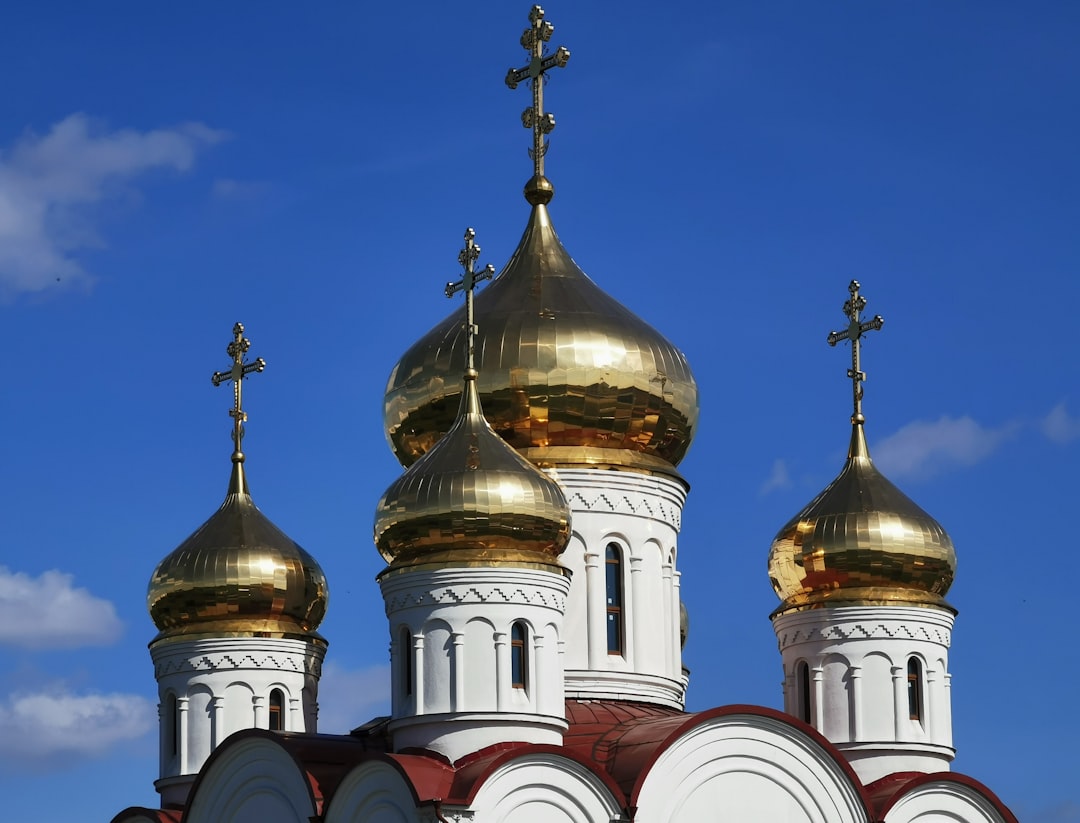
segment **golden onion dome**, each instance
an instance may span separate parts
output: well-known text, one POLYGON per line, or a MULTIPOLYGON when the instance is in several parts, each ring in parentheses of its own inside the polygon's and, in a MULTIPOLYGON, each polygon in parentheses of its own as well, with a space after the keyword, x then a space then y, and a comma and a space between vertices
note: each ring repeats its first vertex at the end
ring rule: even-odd
POLYGON ((390 564, 388 572, 419 566, 511 566, 540 567, 563 572, 557 558, 569 541, 570 507, 559 485, 517 453, 494 432, 484 417, 476 388, 476 371, 467 370, 458 417, 447 433, 389 487, 377 505, 374 529, 375 542, 383 558, 390 564))
POLYGON ((802 511, 782 528, 772 543, 769 558, 769 575, 774 589, 783 602, 773 614, 832 606, 895 604, 952 608, 943 600, 955 576, 956 556, 952 541, 941 525, 879 472, 870 457, 860 419, 854 423, 848 457, 840 474, 802 511))
MULTIPOLYGON (((601 289, 576 264, 557 237, 547 210, 551 184, 538 176, 525 192, 533 207, 529 223, 514 254, 500 274, 476 298, 476 312, 485 319, 476 341, 477 388, 487 420, 501 437, 534 464, 543 467, 594 465, 676 474, 674 468, 689 448, 698 420, 698 390, 686 358, 671 342, 601 289)), ((384 421, 389 443, 402 465, 411 465, 434 446, 453 424, 459 391, 448 376, 461 373, 466 364, 464 310, 458 310, 437 325, 408 350, 391 372, 385 396, 384 421)))
POLYGON ((243 470, 243 454, 234 455, 233 471, 227 495, 219 510, 157 565, 150 581, 147 599, 149 612, 162 637, 202 635, 314 636, 327 608, 328 590, 325 575, 315 559, 273 524, 255 505, 249 493, 243 470))

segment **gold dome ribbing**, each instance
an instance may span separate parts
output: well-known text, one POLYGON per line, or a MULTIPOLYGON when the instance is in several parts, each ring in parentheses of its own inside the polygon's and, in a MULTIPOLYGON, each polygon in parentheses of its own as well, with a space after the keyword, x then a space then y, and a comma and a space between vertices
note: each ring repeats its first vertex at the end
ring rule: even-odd
POLYGON ((867 303, 856 280, 849 285, 850 298, 843 307, 851 322, 845 331, 829 334, 830 346, 846 338, 851 344, 854 406, 852 435, 847 460, 839 475, 807 507, 784 526, 773 541, 769 555, 769 578, 782 603, 773 614, 831 606, 897 604, 951 608, 943 599, 955 577, 956 557, 952 541, 941 525, 889 481, 875 468, 866 445, 862 404, 864 374, 860 366, 861 337, 865 332, 880 329, 884 322, 879 315, 864 323, 858 315, 867 303))
MULTIPOLYGON (((542 467, 594 465, 670 473, 687 452, 698 421, 698 389, 684 355, 663 336, 595 285, 572 259, 557 237, 546 208, 555 190, 544 174, 545 137, 555 126, 554 116, 542 109, 545 71, 566 65, 571 53, 562 47, 545 56, 544 47, 554 30, 537 5, 520 42, 530 56, 529 64, 507 73, 506 85, 530 84, 534 104, 522 114, 522 123, 532 130, 534 171, 524 191, 533 211, 518 247, 501 273, 476 299, 476 307, 484 322, 476 341, 477 388, 484 412, 493 429, 531 462, 542 467)), ((456 378, 466 366, 463 311, 459 310, 436 326, 407 351, 389 376, 383 418, 390 446, 406 467, 430 449, 452 425, 460 391, 456 378)), ((663 281, 657 279, 656 298, 665 296, 663 281)))
MULTIPOLYGON (((472 290, 477 278, 471 268, 480 250, 472 244, 473 232, 469 229, 461 259, 467 269, 463 284, 466 292, 465 351, 467 366, 457 419, 443 437, 390 486, 377 505, 374 530, 376 545, 392 571, 422 565, 511 565, 540 566, 559 570, 558 557, 568 543, 570 508, 559 485, 517 453, 493 431, 485 419, 476 388, 477 374, 472 365, 472 290)), ((461 284, 451 284, 446 291, 451 295, 461 284)))
POLYGON ((232 472, 226 497, 220 509, 157 566, 150 581, 147 598, 149 612, 160 632, 158 638, 208 635, 313 636, 326 611, 328 592, 325 575, 314 559, 259 511, 250 496, 244 471, 245 456, 240 448, 246 414, 241 407, 241 385, 247 374, 265 368, 263 359, 244 363, 250 343, 243 335, 243 326, 237 322, 228 351, 234 362, 231 371, 214 373, 214 385, 231 379, 234 387, 232 472))

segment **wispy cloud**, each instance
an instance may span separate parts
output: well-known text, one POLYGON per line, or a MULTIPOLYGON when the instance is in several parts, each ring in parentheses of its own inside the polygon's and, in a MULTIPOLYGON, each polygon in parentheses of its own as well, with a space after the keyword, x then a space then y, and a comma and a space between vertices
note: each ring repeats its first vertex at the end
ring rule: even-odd
POLYGON ((67 286, 88 283, 90 278, 75 256, 78 251, 104 245, 95 230, 94 205, 130 192, 133 180, 151 170, 164 169, 182 172, 190 169, 200 148, 222 140, 225 134, 198 123, 188 123, 172 128, 147 131, 111 130, 82 114, 73 114, 53 125, 45 136, 28 131, 8 151, 0 152, 0 298, 40 291, 59 282, 67 286))
POLYGON ((390 690, 390 669, 388 665, 375 665, 357 670, 349 670, 333 662, 324 665, 319 686, 319 733, 345 733, 378 715, 389 714, 390 690))
POLYGON ((122 631, 122 625, 111 602, 97 597, 84 588, 74 586, 74 576, 54 570, 47 571, 37 577, 11 571, 0 565, 0 645, 34 648, 72 648, 90 645, 105 645, 117 639, 122 631))
POLYGON ((786 463, 783 459, 776 459, 773 463, 770 475, 762 485, 759 490, 759 494, 764 495, 774 491, 787 488, 791 486, 791 481, 786 463))
POLYGON ((155 725, 156 710, 152 702, 138 695, 126 694, 92 694, 79 696, 59 687, 50 691, 15 694, 0 700, 0 761, 6 768, 21 771, 38 771, 61 767, 87 755, 99 755, 120 743, 136 739, 148 733, 155 725))
POLYGON ((957 418, 944 416, 936 421, 916 421, 908 424, 875 445, 872 450, 875 462, 891 477, 926 476, 958 466, 971 466, 989 457, 1019 426, 1008 424, 998 428, 986 427, 968 416, 957 418))
POLYGON ((1080 804, 1069 800, 1065 800, 1058 804, 1035 812, 1023 815, 1023 819, 1031 823, 1080 823, 1080 804))
POLYGON ((1041 431, 1047 438, 1056 443, 1065 444, 1080 438, 1080 417, 1070 416, 1065 403, 1061 402, 1050 411, 1040 422, 1041 431))
POLYGON ((270 188, 269 184, 261 181, 253 180, 239 180, 231 178, 219 178, 214 181, 211 188, 213 196, 220 200, 246 200, 257 199, 266 195, 270 188))

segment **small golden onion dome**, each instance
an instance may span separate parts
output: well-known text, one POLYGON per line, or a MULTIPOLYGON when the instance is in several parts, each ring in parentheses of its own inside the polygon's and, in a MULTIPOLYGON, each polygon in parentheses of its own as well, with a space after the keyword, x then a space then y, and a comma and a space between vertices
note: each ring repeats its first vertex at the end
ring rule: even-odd
POLYGON ((559 484, 523 458, 497 435, 484 418, 476 388, 476 372, 467 372, 458 418, 448 432, 389 487, 377 505, 374 528, 375 543, 390 567, 387 572, 419 566, 511 566, 540 567, 563 572, 557 558, 569 541, 570 508, 559 484))
POLYGON ((903 493, 877 470, 868 453, 862 422, 855 422, 847 460, 840 474, 809 505, 780 530, 772 544, 769 557, 769 574, 774 589, 782 602, 773 615, 819 607, 888 604, 939 607, 954 611, 943 599, 955 576, 956 556, 952 541, 941 525, 903 493))
POLYGON ((325 615, 328 597, 326 577, 316 561, 269 520, 253 503, 243 472, 243 453, 235 453, 228 493, 220 509, 157 566, 150 581, 147 600, 149 612, 160 632, 157 639, 179 636, 318 636, 315 631, 325 615))
MULTIPOLYGON (((676 474, 674 468, 689 448, 698 420, 698 388, 684 355, 658 332, 604 292, 577 266, 555 234, 540 187, 535 186, 531 218, 516 251, 501 273, 476 298, 476 312, 485 319, 476 339, 477 387, 485 415, 495 431, 526 458, 540 467, 595 465, 676 474)), ((385 396, 384 419, 388 441, 402 465, 409 466, 427 452, 453 424, 458 391, 448 377, 461 372, 467 363, 463 308, 446 318, 409 349, 391 372, 385 396)))

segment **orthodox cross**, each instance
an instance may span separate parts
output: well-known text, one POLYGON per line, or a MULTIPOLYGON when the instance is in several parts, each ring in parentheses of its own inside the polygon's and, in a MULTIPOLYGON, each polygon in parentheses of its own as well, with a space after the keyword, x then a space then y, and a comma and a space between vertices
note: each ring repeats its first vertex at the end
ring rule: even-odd
POLYGON ((508 71, 505 81, 509 88, 515 89, 520 82, 527 79, 532 86, 533 105, 522 113, 523 127, 533 129, 533 146, 529 153, 534 162, 534 174, 537 179, 544 177, 543 157, 546 153, 548 143, 543 137, 555 128, 555 115, 543 111, 543 89, 546 71, 553 67, 565 67, 570 57, 570 51, 560 45, 553 54, 545 54, 546 46, 554 31, 554 26, 544 20, 544 11, 540 5, 534 5, 529 14, 530 27, 521 36, 520 43, 531 56, 529 65, 508 71))
POLYGON ((243 425, 247 420, 247 414, 242 409, 242 382, 251 372, 262 372, 267 364, 261 357, 250 363, 246 363, 246 354, 250 347, 250 340, 243 337, 244 325, 238 322, 233 327, 234 340, 228 344, 226 351, 229 356, 233 358, 233 366, 229 371, 215 372, 211 378, 215 387, 228 380, 233 381, 234 395, 234 407, 228 411, 234 422, 232 437, 235 445, 234 457, 242 452, 241 443, 244 432, 243 425))
POLYGON ((477 329, 474 320, 474 307, 473 300, 475 287, 478 282, 491 278, 495 271, 494 266, 490 263, 477 273, 473 268, 481 253, 481 248, 475 244, 475 230, 471 227, 466 229, 464 236, 466 246, 460 251, 458 259, 466 271, 460 281, 447 283, 444 294, 450 299, 459 291, 465 291, 466 311, 467 358, 466 368, 468 373, 475 373, 474 354, 474 340, 477 329))
POLYGON ((860 360, 861 338, 865 332, 881 329, 885 320, 879 315, 875 315, 871 320, 860 322, 860 312, 866 307, 867 299, 859 294, 860 283, 853 279, 849 285, 850 298, 843 304, 843 311, 850 321, 847 330, 830 332, 827 339, 830 346, 834 346, 841 340, 850 340, 852 350, 852 366, 847 373, 853 384, 854 413, 852 419, 852 423, 862 423, 865 419, 862 413, 863 384, 867 375, 860 370, 860 360))

